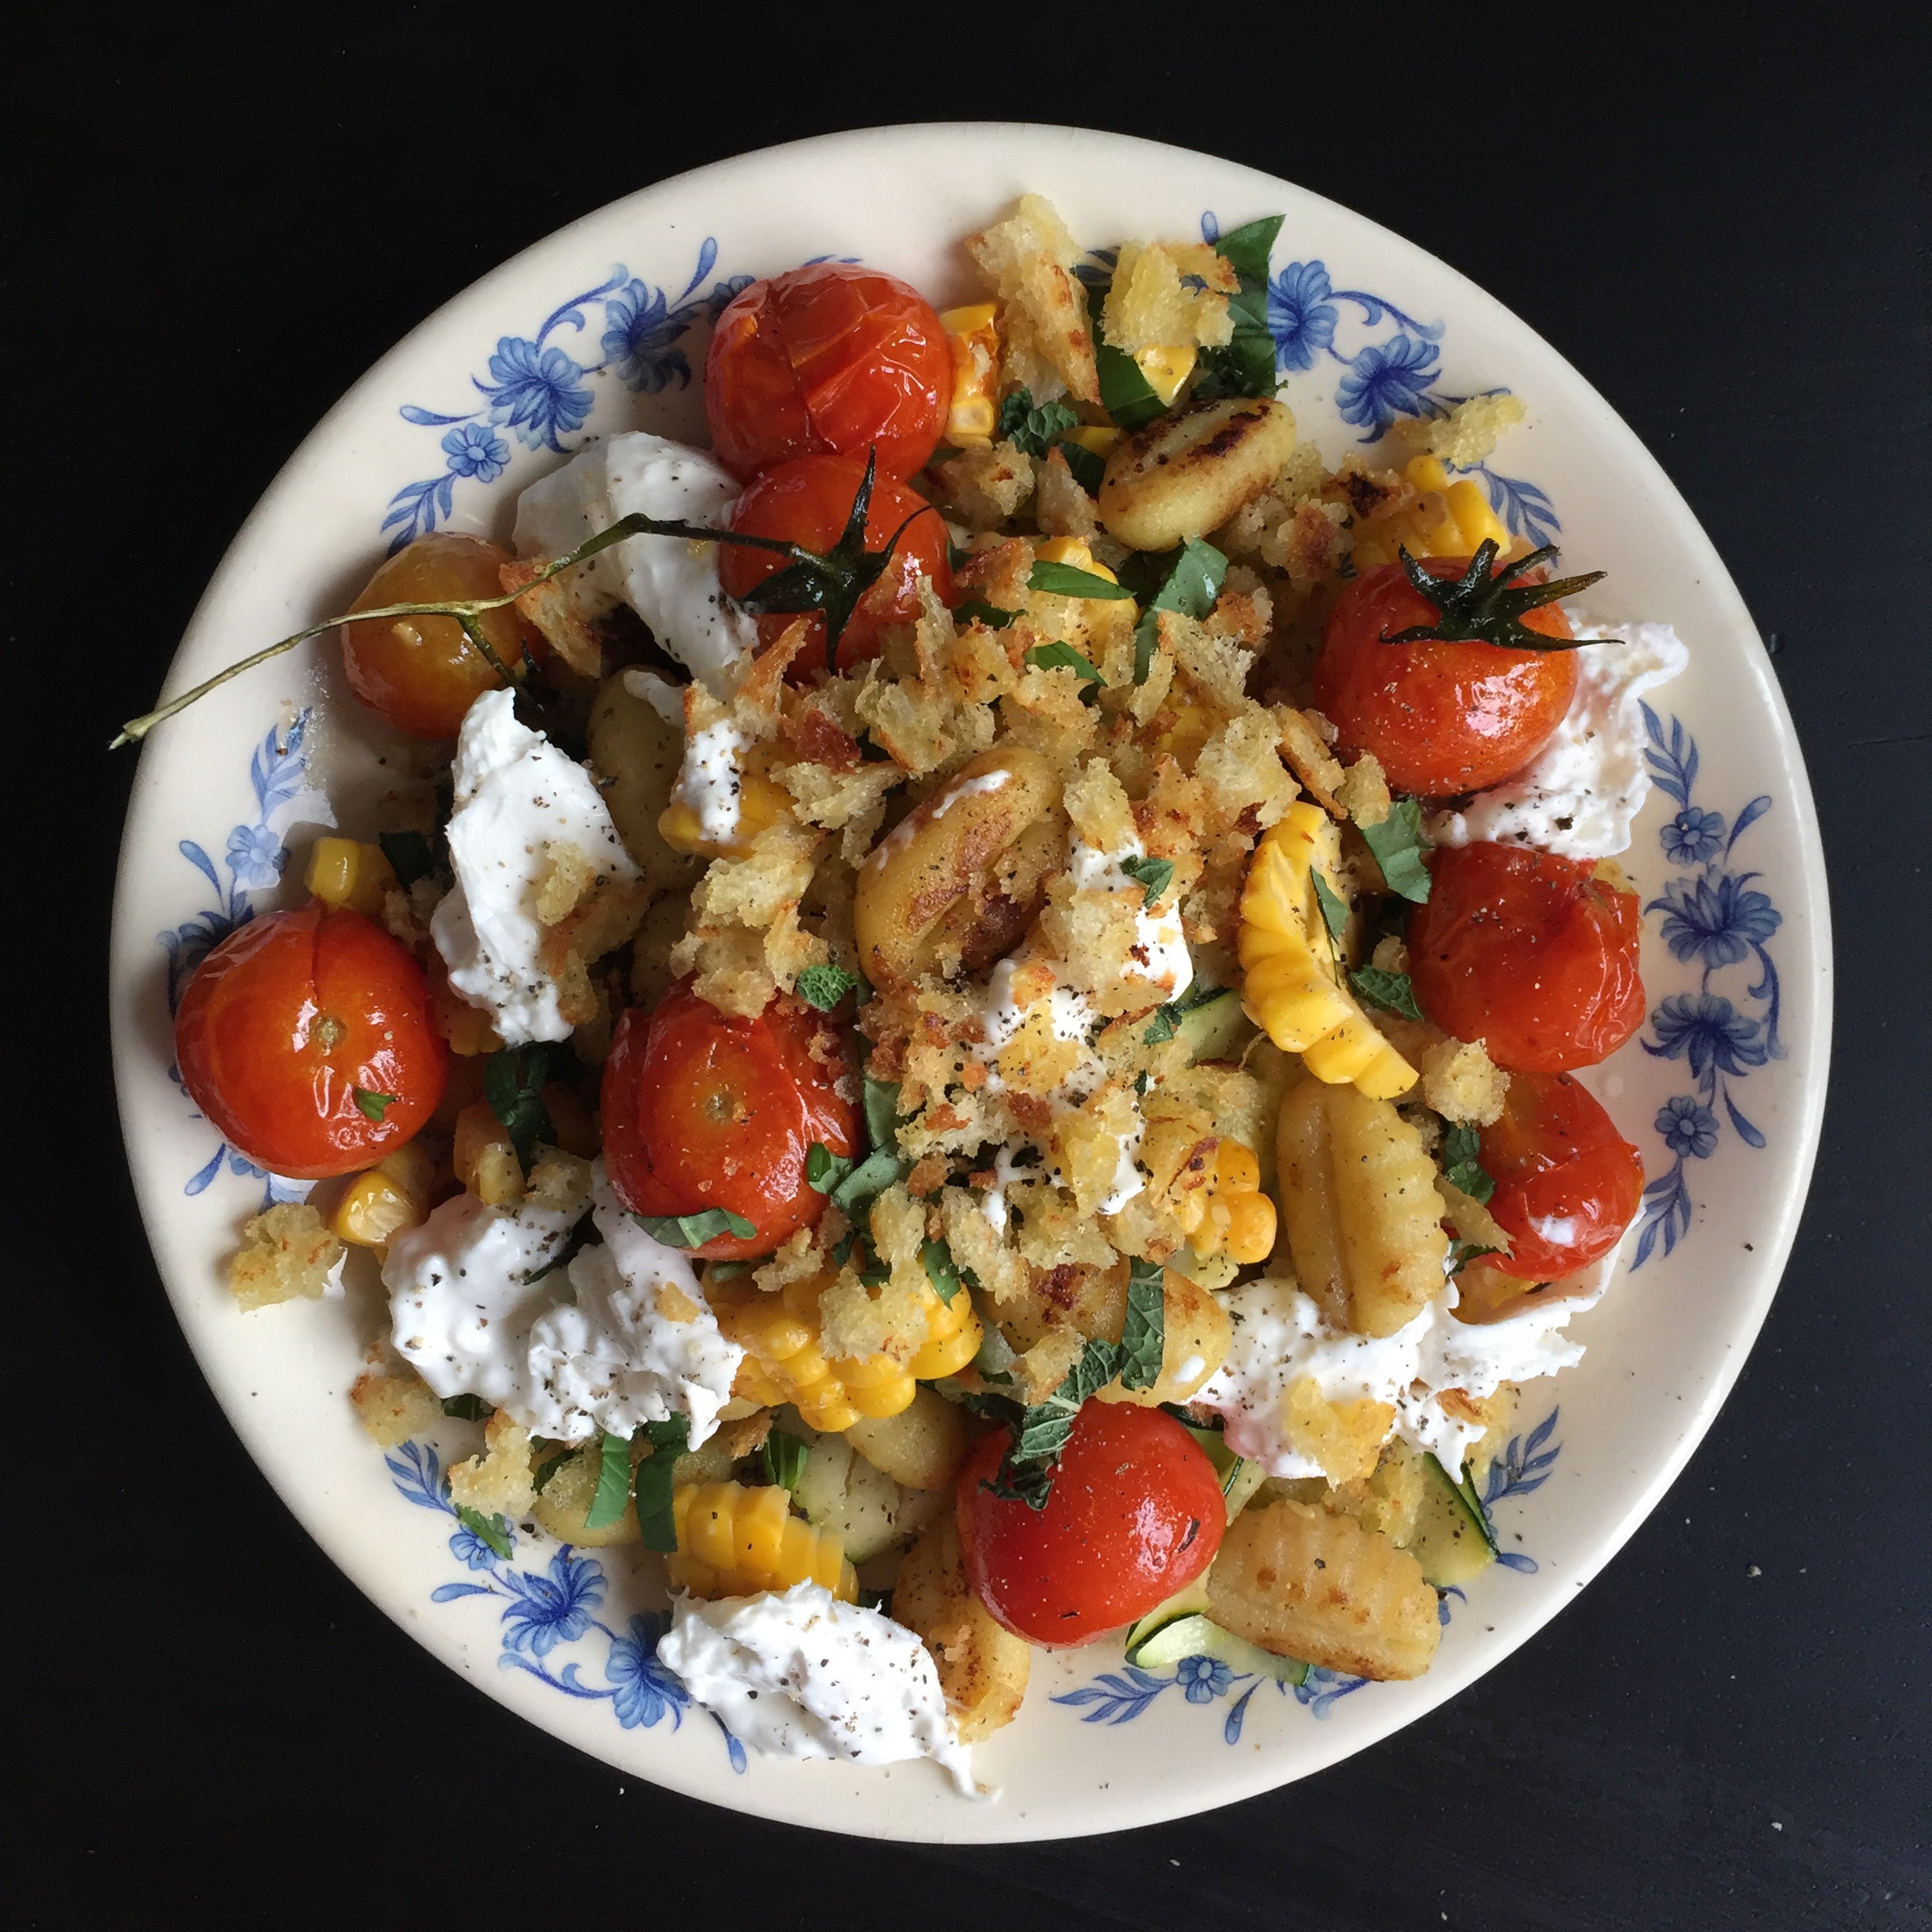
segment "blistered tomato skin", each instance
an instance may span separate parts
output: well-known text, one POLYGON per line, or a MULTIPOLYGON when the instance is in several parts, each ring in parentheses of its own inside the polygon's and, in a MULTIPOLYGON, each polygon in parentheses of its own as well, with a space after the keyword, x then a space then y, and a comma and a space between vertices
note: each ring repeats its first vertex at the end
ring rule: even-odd
POLYGON ((752 1020, 722 1014, 679 981, 654 1010, 629 1009, 622 1017, 605 1066, 601 1094, 604 1157, 613 1190, 626 1208, 646 1216, 691 1216, 719 1208, 745 1216, 756 1231, 749 1238, 726 1233, 690 1251, 697 1257, 722 1261, 769 1254, 798 1229, 817 1224, 826 1201, 806 1180, 806 1158, 814 1141, 836 1155, 850 1154, 855 1144, 855 1114, 834 1084, 845 1070, 845 1051, 836 1029, 797 1003, 776 1002, 752 1020))
POLYGON ((820 262, 751 284, 720 314, 706 354, 704 398, 715 453, 741 481, 797 456, 861 452, 876 444, 881 471, 899 479, 913 476, 931 457, 946 419, 952 380, 951 350, 938 316, 914 290, 896 278, 852 265, 820 262))
MULTIPOLYGON (((1577 676, 1573 652, 1512 650, 1482 643, 1387 644, 1382 636, 1436 621, 1439 612, 1410 584, 1399 564, 1370 569, 1344 590, 1330 612, 1314 676, 1316 706, 1337 728, 1344 754, 1372 753, 1394 790, 1436 799, 1488 788, 1521 770, 1546 744, 1570 708, 1577 676)), ((1562 639, 1573 634, 1565 615, 1554 604, 1532 610, 1522 619, 1526 628, 1562 639)), ((1425 559, 1423 567, 1434 575, 1457 578, 1468 569, 1469 558, 1425 559)))
POLYGON ((298 1178, 324 1178, 364 1168, 412 1138, 440 1104, 448 1076, 448 1048, 433 1022, 424 975, 406 950, 380 927, 355 912, 326 910, 318 902, 303 908, 261 915, 232 932, 197 968, 182 998, 176 1024, 176 1060, 190 1098, 237 1150, 271 1172, 298 1178))
MULTIPOLYGON (((866 527, 866 547, 876 551, 904 526, 888 564, 859 602, 840 637, 838 668, 843 672, 878 656, 886 626, 914 622, 920 614, 917 579, 925 574, 940 601, 950 607, 958 597, 949 562, 947 530, 940 513, 910 489, 882 476, 876 477, 866 527)), ((865 472, 863 454, 808 456, 769 470, 750 486, 731 511, 732 527, 753 534, 783 538, 822 554, 830 550, 842 536, 865 472)), ((722 587, 732 597, 742 597, 785 564, 782 556, 745 546, 720 546, 719 568, 722 587)), ((825 620, 816 614, 809 619, 808 643, 790 668, 794 680, 816 680, 825 670, 825 620)), ((794 618, 770 613, 757 620, 765 643, 774 642, 794 618)))
MULTIPOLYGON (((429 740, 454 740, 474 699, 505 680, 466 638, 456 619, 440 615, 345 624, 341 631, 345 668, 350 686, 358 699, 406 734, 429 740)), ((421 536, 380 566, 352 610, 401 604, 478 600, 502 595, 500 567, 513 560, 508 552, 480 538, 446 531, 421 536)), ((536 634, 512 607, 506 606, 478 620, 484 634, 503 664, 514 671, 536 634)))
POLYGON ((1530 848, 1481 842, 1438 850, 1432 863, 1430 899, 1412 912, 1408 924, 1409 971, 1415 994, 1427 1017, 1460 1040, 1483 1040, 1492 1060, 1513 1072, 1558 1072, 1600 1062, 1632 1036, 1643 1021, 1646 1000, 1639 970, 1640 914, 1637 897, 1594 879, 1592 862, 1568 860, 1530 848))
POLYGON ((1480 1132, 1480 1162, 1496 1185, 1488 1208, 1513 1239, 1510 1254, 1499 1263, 1513 1277, 1532 1281, 1557 1279, 1582 1270, 1611 1251, 1637 1211, 1644 1181, 1641 1156, 1620 1134, 1601 1105, 1570 1075, 1513 1074, 1502 1118, 1480 1132))
POLYGON ((955 1504, 967 1576, 990 1613, 1004 1626, 1031 1641, 1052 1646, 1080 1645, 1144 1615, 1202 1574, 1218 1550, 1226 1526, 1226 1507, 1213 1464, 1180 1424, 1158 1409, 1089 1402, 1080 1410, 1044 1509, 994 1496, 990 1488, 1010 1443, 1006 1431, 996 1430, 978 1444, 957 1478, 955 1504))

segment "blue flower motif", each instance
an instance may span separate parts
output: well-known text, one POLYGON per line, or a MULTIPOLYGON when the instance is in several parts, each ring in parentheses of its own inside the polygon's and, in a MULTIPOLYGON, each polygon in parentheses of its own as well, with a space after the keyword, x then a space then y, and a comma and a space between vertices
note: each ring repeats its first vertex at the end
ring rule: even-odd
POLYGON ((1705 992, 1670 995, 1664 1000, 1652 1018, 1657 1044, 1645 1042, 1646 1050, 1660 1058, 1687 1058, 1693 1075, 1702 1082, 1714 1070, 1736 1078, 1766 1062, 1767 1048, 1757 1040, 1760 1022, 1738 1012, 1729 999, 1705 992))
POLYGON ((676 1728, 688 1696, 676 1678, 656 1660, 656 1646, 664 1620, 639 1615, 630 1618, 627 1636, 613 1638, 604 1672, 614 1688, 614 1709, 624 1728, 652 1727, 668 1713, 676 1728))
POLYGON ((527 448, 547 447, 562 454, 559 434, 577 430, 587 418, 594 402, 590 391, 578 385, 583 368, 557 348, 544 348, 529 339, 503 337, 488 363, 490 384, 475 378, 476 388, 490 401, 490 422, 510 428, 527 448))
POLYGON ((633 391, 655 394, 665 388, 674 376, 681 388, 688 386, 692 375, 686 356, 673 345, 689 328, 693 317, 689 309, 670 310, 664 290, 653 289, 640 278, 634 278, 606 302, 606 329, 601 344, 607 361, 615 364, 619 377, 633 391))
POLYGON ((1747 888, 1749 877, 1724 874, 1715 879, 1675 880, 1666 886, 1664 898, 1648 902, 1645 909, 1665 912, 1660 933, 1675 957, 1682 962, 1699 958, 1707 969, 1741 962, 1754 946, 1761 946, 1782 924, 1782 918, 1766 894, 1747 888))
POLYGON ((1654 1130, 1664 1138, 1670 1151, 1678 1157, 1707 1158, 1714 1151, 1719 1131, 1714 1115, 1692 1096, 1676 1096, 1668 1100, 1654 1120, 1654 1130))
POLYGON ((1666 856, 1673 865, 1682 866, 1702 865, 1716 855, 1722 841, 1725 824, 1721 814, 1688 806, 1659 831, 1660 842, 1666 856))
POLYGON ((1325 299, 1331 292, 1331 284, 1324 262, 1292 262, 1269 283, 1267 299, 1267 322, 1275 342, 1277 367, 1282 370, 1305 370, 1312 367, 1317 354, 1331 348, 1338 320, 1338 310, 1325 299))
POLYGON ((1233 1681, 1234 1675, 1228 1664, 1198 1654, 1181 1660, 1177 1667, 1177 1680, 1184 1688, 1188 1702, 1206 1703, 1225 1694, 1233 1681))
POLYGON ((448 431, 441 440, 441 446, 448 458, 448 470, 458 477, 472 478, 485 484, 494 482, 508 465, 510 453, 507 445, 490 430, 476 424, 465 424, 448 431))
POLYGON ((504 1570, 499 1574, 516 1598, 502 1613, 506 1649, 544 1657, 559 1642, 573 1642, 583 1636, 591 1624, 591 1612, 603 1600, 604 1578, 601 1567, 593 1562, 574 1557, 566 1545, 551 1559, 547 1576, 504 1570))
POLYGON ((271 887, 278 882, 289 856, 279 838, 260 822, 252 826, 238 825, 232 830, 226 848, 226 859, 238 888, 250 890, 271 887))
POLYGON ((1372 344, 1358 352, 1336 389, 1336 404, 1343 420, 1371 432, 1363 441, 1372 441, 1385 430, 1396 415, 1419 416, 1431 412, 1426 392, 1437 376, 1438 350, 1435 345, 1399 332, 1384 344, 1372 344))
POLYGON ((452 1554, 472 1570, 493 1570, 498 1559, 496 1552, 478 1536, 466 1527, 449 1538, 448 1545, 452 1554))

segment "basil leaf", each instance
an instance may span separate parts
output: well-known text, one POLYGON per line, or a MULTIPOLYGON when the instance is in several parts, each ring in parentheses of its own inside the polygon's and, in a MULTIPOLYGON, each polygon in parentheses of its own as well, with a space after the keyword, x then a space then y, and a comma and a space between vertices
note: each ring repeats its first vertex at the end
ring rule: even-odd
POLYGON ((1035 1511, 1043 1509, 1050 1495, 1054 1474, 1082 1404, 1120 1373, 1124 1352, 1123 1343, 1093 1339, 1060 1384, 1041 1402, 1025 1407, 1018 1418, 1012 1444, 994 1478, 986 1485, 996 1496, 1022 1502, 1035 1511))
POLYGON ((1350 974, 1351 986, 1372 1005, 1410 1019, 1420 1020, 1422 1016, 1414 994, 1409 976, 1370 966, 1350 974))
MULTIPOLYGON (((1025 664, 1043 671, 1057 668, 1074 670, 1082 682, 1103 686, 1106 680, 1090 661, 1067 642, 1058 641, 1028 648, 1023 656, 1025 664)), ((1036 566, 1036 573, 1045 566, 1036 566)))
POLYGON ((867 1074, 862 1080, 862 1103, 870 1145, 874 1150, 896 1152, 901 1083, 879 1082, 867 1074))
POLYGON ((550 1077, 554 1056, 548 1043, 502 1048, 490 1054, 484 1068, 484 1094, 496 1120, 509 1133, 520 1163, 527 1172, 531 1165, 535 1144, 554 1139, 554 1129, 540 1091, 550 1077))
POLYGON ((796 1492, 802 1478, 810 1446, 802 1439, 784 1430, 774 1429, 768 1434, 760 1450, 763 1469, 768 1483, 796 1492))
POLYGON ((1044 457, 1052 443, 1067 430, 1078 426, 1078 418, 1068 405, 1057 399, 1035 408, 1030 389, 1023 386, 1010 393, 1000 404, 995 431, 995 440, 1011 440, 1028 457, 1044 457))
POLYGON ((1130 434, 1158 418, 1167 408, 1132 357, 1098 339, 1096 334, 1095 353, 1102 404, 1116 426, 1130 434))
POLYGON ((856 988, 860 983, 859 977, 834 963, 824 963, 808 967, 798 975, 794 986, 798 996, 818 1010, 829 1011, 838 1005, 846 993, 856 988))
POLYGON ((1216 252, 1228 262, 1244 282, 1268 280, 1273 246, 1286 218, 1282 214, 1258 218, 1220 236, 1212 244, 1216 252))
POLYGON ((1004 628, 1013 622, 1020 614, 970 598, 955 606, 952 614, 956 620, 976 620, 989 628, 997 630, 1004 628))
POLYGON ((962 454, 959 447, 942 443, 936 446, 927 461, 926 467, 935 467, 962 454))
POLYGON ((1145 1045, 1159 1045, 1173 1038, 1179 1030, 1180 1022, 1186 1014, 1220 998, 1226 989, 1196 978, 1181 995, 1158 1009, 1143 1036, 1145 1045))
POLYGON ((1172 882, 1175 866, 1172 860, 1141 856, 1125 858, 1118 861, 1120 869, 1144 888, 1144 908, 1151 908, 1172 882))
POLYGON ((533 1491, 540 1496, 560 1470, 576 1452, 568 1448, 560 1450, 536 1466, 533 1472, 532 1479, 533 1491))
POLYGON ((1055 446, 1077 483, 1090 496, 1097 497, 1104 480, 1106 460, 1101 454, 1069 437, 1063 437, 1055 446))
POLYGON ((585 1520, 586 1528, 602 1528, 619 1522, 629 1500, 631 1468, 629 1438, 606 1431, 602 1436, 600 1473, 598 1486, 585 1520))
POLYGON ((922 1250, 921 1259, 928 1280, 943 1304, 950 1304, 964 1285, 947 1242, 944 1238, 927 1240, 922 1250))
POLYGON ((1444 1138, 1442 1152, 1442 1172, 1450 1184, 1480 1203, 1486 1204, 1495 1192, 1496 1183, 1480 1163, 1480 1137, 1475 1128, 1463 1124, 1450 1126, 1444 1138))
POLYGON ((1136 627, 1136 684, 1144 683, 1158 641, 1158 613, 1167 609, 1200 620, 1211 614, 1227 574, 1228 559, 1213 546, 1196 537, 1172 551, 1136 560, 1141 568, 1128 580, 1146 592, 1145 608, 1136 627))
POLYGON ((376 841, 400 885, 405 890, 419 880, 442 870, 442 862, 429 837, 419 832, 380 832, 376 841))
POLYGON ((1430 873, 1421 860, 1420 802, 1412 798, 1395 801, 1388 817, 1378 825, 1358 826, 1378 864, 1390 892, 1414 903, 1426 903, 1430 894, 1430 873))
POLYGON ((382 1123, 387 1106, 395 1104, 398 1096, 357 1087, 352 1087, 352 1096, 358 1109, 366 1118, 379 1125, 382 1123))
POLYGON ((758 1232, 752 1221, 727 1209, 710 1208, 696 1214, 678 1216, 648 1216, 633 1213, 630 1217, 654 1238, 668 1247, 696 1249, 728 1232, 740 1239, 752 1239, 758 1232))
POLYGON ((1127 1304, 1120 1346, 1122 1360, 1119 1376, 1124 1388, 1137 1390, 1153 1387, 1160 1378, 1164 1346, 1164 1303, 1163 1269, 1160 1263, 1136 1257, 1131 1262, 1127 1304))
POLYGON ((464 1393, 442 1400, 441 1406, 445 1416, 468 1421, 480 1423, 487 1421, 495 1413, 494 1407, 473 1394, 464 1393))
POLYGON ((1273 396, 1276 387, 1276 348, 1267 319, 1268 283, 1271 248, 1284 218, 1277 215, 1254 221, 1222 237, 1214 245, 1237 273, 1241 286, 1228 300, 1232 337, 1227 344, 1202 351, 1191 394, 1197 399, 1231 396, 1273 396))
POLYGON ((646 1423, 643 1432, 652 1446, 652 1454, 638 1465, 633 1480, 633 1492, 644 1546, 663 1552, 676 1550, 676 1540, 672 1505, 673 1476, 676 1461, 689 1448, 690 1417, 680 1412, 663 1421, 646 1423))
POLYGON ((1124 586, 1091 572, 1064 562, 1042 560, 1034 563, 1028 579, 1030 590, 1089 601, 1132 601, 1133 592, 1124 586))
POLYGON ((455 1513, 465 1528, 484 1544, 500 1558, 508 1559, 512 1553, 508 1525, 500 1515, 486 1516, 466 1505, 456 1504, 455 1513))
POLYGON ((822 1194, 831 1194, 852 1171, 855 1163, 850 1157, 835 1155, 821 1143, 814 1142, 808 1148, 806 1166, 807 1184, 814 1190, 822 1194))
POLYGON ((1348 906, 1336 895, 1318 870, 1311 868, 1310 875, 1313 884, 1322 916, 1332 940, 1339 946, 1349 916, 1348 906))
POLYGON ((833 1187, 830 1197, 833 1204, 849 1216, 857 1219, 860 1208, 903 1178, 910 1170, 908 1163, 884 1148, 874 1150, 833 1187))
POLYGON ((1471 1262, 1482 1256, 1502 1252, 1501 1250, 1477 1244, 1456 1236, 1451 1239, 1449 1252, 1448 1278, 1453 1279, 1458 1276, 1471 1262))

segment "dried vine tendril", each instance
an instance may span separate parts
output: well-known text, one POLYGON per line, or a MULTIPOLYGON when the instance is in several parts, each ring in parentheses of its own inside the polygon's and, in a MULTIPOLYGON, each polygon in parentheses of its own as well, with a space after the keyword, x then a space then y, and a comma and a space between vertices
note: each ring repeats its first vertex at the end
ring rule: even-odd
POLYGON ((1466 571, 1460 579, 1438 577, 1426 571, 1404 546, 1398 550, 1400 564, 1412 586, 1438 610, 1436 622, 1381 634, 1379 640, 1387 644, 1480 641, 1503 648, 1546 652, 1575 649, 1587 640, 1556 638, 1528 629, 1520 620, 1529 611, 1576 593, 1606 577, 1602 571, 1527 586, 1516 581, 1525 571, 1556 554, 1556 546, 1544 546, 1492 575, 1490 570, 1499 548, 1493 540, 1485 539, 1479 546, 1466 571))
POLYGON ((470 644, 506 682, 514 685, 519 679, 490 646, 478 620, 484 615, 510 605, 544 583, 633 536, 651 535, 764 549, 781 555, 787 562, 753 590, 734 601, 753 614, 823 614, 826 621, 828 668, 835 669, 838 643, 859 599, 884 572, 909 524, 931 506, 914 513, 876 552, 865 548, 864 532, 874 479, 875 456, 870 454, 844 530, 831 551, 821 554, 788 541, 633 514, 627 515, 566 554, 550 561, 527 585, 492 598, 386 605, 328 618, 269 645, 151 712, 125 723, 109 749, 140 741, 154 729, 228 681, 316 636, 348 623, 428 616, 446 616, 456 620, 470 644))

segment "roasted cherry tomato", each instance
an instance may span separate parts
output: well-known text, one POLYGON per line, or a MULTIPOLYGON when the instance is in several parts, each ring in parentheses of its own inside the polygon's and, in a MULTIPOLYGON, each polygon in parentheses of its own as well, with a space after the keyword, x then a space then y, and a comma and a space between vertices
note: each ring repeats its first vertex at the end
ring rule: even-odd
POLYGON ((1157 1409, 1090 1401, 1080 1409, 1044 1509, 994 1495, 990 1487, 1010 1440, 1002 1430, 986 1436, 968 1457, 956 1481, 956 1510, 967 1576, 988 1610, 1002 1624, 1034 1642, 1051 1646, 1078 1645, 1145 1614, 1199 1576, 1215 1556, 1226 1527, 1226 1506, 1213 1464, 1179 1422, 1157 1409))
MULTIPOLYGON (((844 671, 878 656, 884 626, 914 621, 918 615, 917 578, 923 573, 942 602, 950 606, 958 597, 948 559, 948 532, 940 514, 908 488, 881 475, 876 477, 866 527, 866 547, 876 551, 905 525, 885 569, 860 599, 839 639, 838 668, 844 671)), ((768 471, 751 485, 732 510, 732 527, 756 535, 779 538, 823 554, 832 550, 844 530, 864 474, 866 457, 860 455, 808 455, 768 471)), ((745 546, 722 545, 719 547, 720 581, 728 596, 742 596, 784 565, 782 556, 745 546)), ((808 644, 793 664, 793 676, 813 679, 821 674, 825 664, 824 619, 812 616, 808 644)), ((775 641, 794 618, 772 613, 758 618, 759 632, 767 643, 775 641)))
POLYGON ((612 1187, 626 1208, 646 1216, 692 1216, 720 1208, 750 1220, 755 1232, 748 1238, 725 1233, 691 1250, 702 1258, 732 1259, 770 1253, 795 1231, 819 1220, 827 1198, 808 1185, 806 1162, 814 1142, 841 1156, 854 1149, 855 1115, 835 1085, 846 1070, 844 1049, 835 1029, 800 1003, 776 1002, 754 1019, 723 1014, 680 980, 650 1012, 633 1008, 622 1016, 604 1069, 602 1089, 604 1151, 612 1187))
POLYGON ((1637 1148, 1624 1141, 1604 1108, 1574 1077, 1567 1074, 1513 1074, 1502 1115, 1480 1133, 1480 1162, 1496 1184, 1489 1210, 1513 1238, 1510 1252, 1496 1264, 1520 1280, 1539 1282, 1573 1274, 1610 1252, 1638 1210, 1643 1184, 1643 1168, 1637 1148))
MULTIPOLYGON (((1374 754, 1394 789, 1434 798, 1487 788, 1520 770, 1546 742, 1570 707, 1578 674, 1571 652, 1514 650, 1482 642, 1387 644, 1382 636, 1436 622, 1439 612, 1411 584, 1399 564, 1370 569, 1343 591, 1330 612, 1314 674, 1316 705, 1338 728, 1343 751, 1374 754)), ((1526 628, 1562 639, 1572 635, 1566 616, 1555 604, 1532 608, 1521 620, 1526 628)), ((1471 559, 1426 559, 1422 566, 1436 577, 1458 578, 1468 570, 1471 559)))
POLYGON ((365 1167, 414 1137, 442 1100, 448 1072, 448 1048, 433 1022, 424 974, 405 947, 364 916, 313 903, 304 908, 260 915, 231 932, 202 963, 184 991, 176 1022, 176 1060, 189 1096, 238 1152, 272 1172, 305 1179, 328 1177, 365 1167))
POLYGON ((750 285, 722 310, 710 341, 704 376, 704 400, 716 454, 742 480, 794 458, 814 454, 860 452, 876 445, 880 470, 900 479, 914 475, 931 457, 947 418, 953 379, 951 349, 939 316, 914 289, 892 277, 849 264, 816 263, 750 285))
POLYGON ((1638 968, 1640 915, 1637 897, 1595 879, 1592 861, 1568 860, 1530 848, 1480 842, 1438 851, 1432 862, 1430 898, 1408 917, 1409 970, 1415 994, 1429 1018, 1460 1040, 1483 1040, 1493 1061, 1512 1070, 1556 1072, 1598 1063, 1634 1034, 1644 1018, 1646 1000, 1638 968))
MULTIPOLYGON (((503 683, 503 679, 468 640, 455 618, 438 616, 345 624, 341 631, 345 667, 350 688, 358 698, 404 731, 434 741, 455 739, 464 715, 477 696, 503 683)), ((513 560, 507 551, 479 538, 454 532, 435 532, 418 538, 380 566, 352 610, 393 604, 478 599, 502 595, 499 567, 513 560)), ((478 620, 482 632, 506 667, 514 670, 536 634, 512 607, 506 606, 478 620)))

